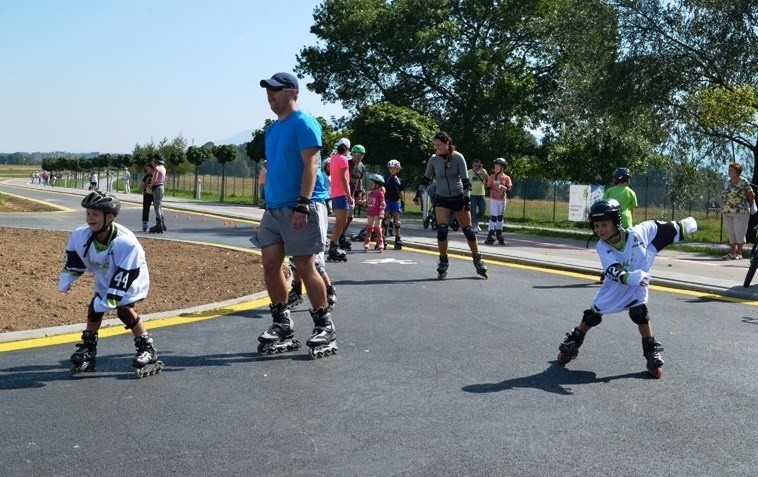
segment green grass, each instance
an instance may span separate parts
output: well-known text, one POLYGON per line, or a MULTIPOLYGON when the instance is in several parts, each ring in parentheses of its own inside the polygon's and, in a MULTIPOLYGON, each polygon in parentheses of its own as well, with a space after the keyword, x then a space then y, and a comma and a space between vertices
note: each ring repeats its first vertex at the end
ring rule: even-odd
POLYGON ((25 178, 30 180, 32 172, 36 170, 41 172, 41 168, 38 166, 5 165, 0 165, 0 178, 4 179, 17 178, 25 178))

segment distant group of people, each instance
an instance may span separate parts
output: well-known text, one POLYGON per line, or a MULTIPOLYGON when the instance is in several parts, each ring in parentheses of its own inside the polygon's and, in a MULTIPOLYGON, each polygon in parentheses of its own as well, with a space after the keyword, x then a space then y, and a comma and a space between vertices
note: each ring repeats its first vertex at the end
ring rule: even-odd
POLYGON ((57 178, 54 173, 49 171, 43 170, 41 174, 37 171, 33 171, 31 174, 31 184, 37 184, 45 186, 56 186, 57 178))

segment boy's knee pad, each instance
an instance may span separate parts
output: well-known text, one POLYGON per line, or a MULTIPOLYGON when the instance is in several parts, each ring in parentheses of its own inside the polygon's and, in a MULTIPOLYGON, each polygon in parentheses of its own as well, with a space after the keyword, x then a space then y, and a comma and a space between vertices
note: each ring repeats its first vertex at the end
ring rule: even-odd
POLYGON ((491 215, 489 217, 489 221, 492 222, 496 222, 497 220, 497 216, 491 215))
POLYGON ((475 241, 476 239, 476 234, 471 226, 465 226, 462 231, 467 241, 475 241))
POLYGON ((602 320, 602 315, 590 309, 585 310, 583 315, 582 322, 586 324, 587 326, 592 327, 598 326, 602 320))
POLYGON ((141 319, 133 311, 132 306, 117 307, 117 315, 120 320, 125 324, 125 328, 130 330, 134 328, 138 323, 141 319))
POLYGON ((87 320, 90 322, 101 322, 104 315, 103 311, 99 313, 94 311, 94 298, 90 303, 88 307, 87 320))
POLYGON ((446 242, 448 237, 448 225, 446 224, 439 224, 438 227, 437 232, 437 236, 438 242, 446 242))
POLYGON ((646 304, 641 304, 643 305, 636 306, 629 309, 629 317, 635 324, 640 325, 646 324, 650 321, 648 313, 648 309, 646 304))
POLYGON ((502 222, 504 220, 504 216, 503 215, 499 215, 496 217, 496 221, 498 222, 502 222))
POLYGON ((388 226, 388 218, 384 217, 381 221, 381 227, 385 228, 386 227, 388 226))
POLYGON ((401 221, 398 219, 393 219, 393 227, 397 229, 401 227, 401 221))

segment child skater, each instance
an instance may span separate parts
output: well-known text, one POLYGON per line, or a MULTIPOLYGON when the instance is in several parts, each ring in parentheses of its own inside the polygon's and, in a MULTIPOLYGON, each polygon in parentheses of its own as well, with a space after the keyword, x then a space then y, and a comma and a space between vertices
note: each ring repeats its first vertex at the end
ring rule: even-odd
POLYGON ((133 359, 138 378, 159 372, 164 364, 157 360, 157 353, 153 345, 153 340, 134 308, 135 304, 147 298, 150 281, 144 250, 132 232, 114 221, 120 210, 120 199, 95 190, 88 194, 80 203, 86 210, 86 224, 75 229, 72 233, 67 244, 65 264, 59 279, 59 291, 65 293, 86 270, 95 276, 95 295, 88 307, 86 330, 82 334, 82 343, 76 345, 78 349, 71 357, 73 374, 95 369, 98 334, 104 314, 115 310, 118 317, 133 334, 137 352, 133 359))
POLYGON ((372 232, 377 234, 377 248, 381 254, 384 249, 384 243, 382 230, 380 224, 384 215, 385 205, 385 197, 384 180, 381 175, 374 173, 369 176, 369 180, 372 188, 369 192, 367 204, 367 223, 364 244, 364 251, 368 253, 372 232))
POLYGON ((653 336, 648 313, 648 287, 651 276, 649 272, 657 254, 668 245, 690 237, 698 228, 694 218, 688 217, 678 222, 645 221, 626 230, 621 225, 621 207, 615 199, 602 199, 591 205, 589 213, 590 224, 599 239, 596 249, 603 267, 605 279, 594 299, 591 308, 584 311, 580 324, 569 333, 559 347, 558 362, 567 363, 577 357, 579 349, 588 331, 601 323, 603 315, 628 310, 630 319, 637 325, 642 339, 643 356, 647 359, 647 369, 653 377, 660 379, 664 362, 660 354, 662 346, 653 336))
POLYGON ((401 237, 400 230, 401 225, 400 216, 404 208, 403 192, 404 190, 401 179, 398 176, 401 166, 400 161, 392 159, 387 164, 389 175, 385 177, 385 187, 386 191, 385 198, 386 209, 382 223, 382 232, 385 237, 387 234, 388 223, 391 219, 391 225, 394 231, 394 250, 402 250, 403 244, 401 237))
POLYGON ((488 235, 484 243, 488 245, 493 245, 496 237, 499 245, 504 245, 504 240, 502 230, 507 198, 507 193, 512 189, 512 182, 510 177, 505 174, 506 162, 503 158, 494 159, 493 174, 488 177, 487 184, 490 189, 490 214, 488 226, 488 235))

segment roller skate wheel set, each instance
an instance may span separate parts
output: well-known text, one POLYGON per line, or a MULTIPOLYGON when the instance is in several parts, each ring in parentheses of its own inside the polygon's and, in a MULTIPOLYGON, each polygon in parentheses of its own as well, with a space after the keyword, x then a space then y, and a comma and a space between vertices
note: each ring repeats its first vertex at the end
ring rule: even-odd
POLYGON ((316 346, 309 348, 309 354, 310 358, 315 360, 321 358, 328 356, 332 354, 337 354, 338 348, 335 342, 326 345, 316 346))
POLYGON ((257 350, 258 354, 262 356, 294 351, 298 350, 301 346, 299 340, 294 340, 283 342, 263 343, 259 343, 257 350))
POLYGON ((135 370, 135 374, 138 379, 160 373, 164 367, 164 363, 161 361, 157 361, 154 363, 150 363, 142 367, 135 370))

